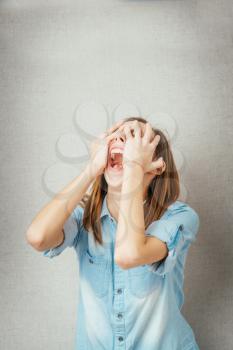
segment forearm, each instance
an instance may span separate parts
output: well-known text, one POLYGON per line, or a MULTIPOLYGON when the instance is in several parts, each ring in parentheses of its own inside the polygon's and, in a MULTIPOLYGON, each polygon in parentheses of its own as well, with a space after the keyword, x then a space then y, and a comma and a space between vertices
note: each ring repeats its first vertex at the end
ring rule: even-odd
POLYGON ((45 236, 48 241, 48 235, 50 241, 53 236, 58 234, 62 229, 63 225, 74 209, 80 201, 90 185, 94 178, 91 175, 89 163, 80 174, 58 193, 55 196, 50 202, 43 207, 33 220, 27 231, 27 237, 33 236, 39 241, 43 241, 45 236))
POLYGON ((146 241, 145 232, 144 214, 143 203, 143 172, 141 167, 136 164, 130 164, 130 166, 126 166, 124 170, 119 212, 117 229, 116 234, 116 245, 115 256, 119 258, 130 259, 135 259, 139 254, 146 241))

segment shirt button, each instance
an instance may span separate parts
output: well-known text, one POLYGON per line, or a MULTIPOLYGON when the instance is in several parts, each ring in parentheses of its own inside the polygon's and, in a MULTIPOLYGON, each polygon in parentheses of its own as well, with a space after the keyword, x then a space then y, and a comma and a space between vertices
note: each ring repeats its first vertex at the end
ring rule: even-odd
POLYGON ((123 317, 122 313, 118 313, 117 315, 118 319, 121 319, 123 317))
POLYGON ((120 287, 118 290, 117 288, 117 293, 120 294, 122 293, 122 289, 120 287))
POLYGON ((119 336, 118 339, 119 341, 123 341, 125 339, 121 336, 119 336))

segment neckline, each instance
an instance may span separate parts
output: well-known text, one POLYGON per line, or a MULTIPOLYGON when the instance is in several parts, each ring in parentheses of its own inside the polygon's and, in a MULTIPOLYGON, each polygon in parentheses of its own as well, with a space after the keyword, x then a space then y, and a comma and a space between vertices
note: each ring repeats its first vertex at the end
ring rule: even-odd
MULTIPOLYGON (((116 221, 115 218, 111 217, 113 216, 111 215, 107 205, 107 194, 104 199, 104 207, 105 205, 104 212, 106 209, 107 213, 110 217, 111 218, 115 221, 116 221)), ((145 204, 147 199, 146 198, 143 202, 143 207, 144 205, 145 204)))

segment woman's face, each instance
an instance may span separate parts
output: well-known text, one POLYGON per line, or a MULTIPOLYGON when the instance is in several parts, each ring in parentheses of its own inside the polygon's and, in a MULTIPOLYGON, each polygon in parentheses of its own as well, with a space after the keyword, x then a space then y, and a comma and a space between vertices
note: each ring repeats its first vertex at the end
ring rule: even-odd
MULTIPOLYGON (((107 165, 104 172, 104 176, 106 181, 108 185, 109 186, 114 188, 114 190, 119 190, 120 192, 121 188, 123 179, 123 177, 122 158, 124 150, 126 139, 125 133, 123 128, 121 127, 118 131, 118 132, 115 138, 109 143, 108 158, 107 165), (112 162, 111 157, 113 153, 116 153, 115 158, 116 162, 112 162)), ((142 132, 142 136, 144 135, 145 125, 145 123, 139 122, 142 132)), ((133 122, 132 121, 128 121, 123 124, 123 125, 127 125, 126 124, 130 126, 133 122)), ((134 135, 133 132, 132 130, 132 135, 134 135)))

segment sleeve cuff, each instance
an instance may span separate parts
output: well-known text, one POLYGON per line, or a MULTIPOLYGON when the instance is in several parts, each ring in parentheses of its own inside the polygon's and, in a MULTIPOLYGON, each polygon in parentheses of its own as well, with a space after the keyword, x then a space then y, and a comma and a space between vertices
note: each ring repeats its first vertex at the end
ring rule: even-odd
POLYGON ((183 228, 182 224, 178 225, 177 223, 172 222, 168 222, 165 220, 160 220, 152 223, 148 228, 146 235, 154 236, 166 243, 168 249, 168 253, 167 257, 160 261, 158 261, 148 265, 149 266, 149 270, 159 275, 163 276, 167 273, 172 270, 176 262, 178 254, 180 250, 184 243, 184 238, 182 232, 183 228))
POLYGON ((44 257, 52 258, 61 254, 66 247, 72 247, 74 244, 76 240, 78 240, 80 233, 78 226, 77 217, 76 219, 75 211, 73 211, 64 224, 63 229, 64 235, 64 239, 62 243, 58 246, 50 249, 48 249, 42 252, 44 257))
POLYGON ((200 223, 199 216, 196 211, 186 204, 180 201, 176 201, 176 202, 169 206, 169 209, 164 215, 161 219, 153 221, 148 227, 145 234, 150 236, 154 236, 166 243, 168 250, 168 255, 162 260, 153 263, 148 265, 150 270, 156 274, 165 276, 165 274, 171 271, 174 267, 179 256, 184 256, 184 255, 191 243, 195 241, 196 237, 199 227, 200 223))

